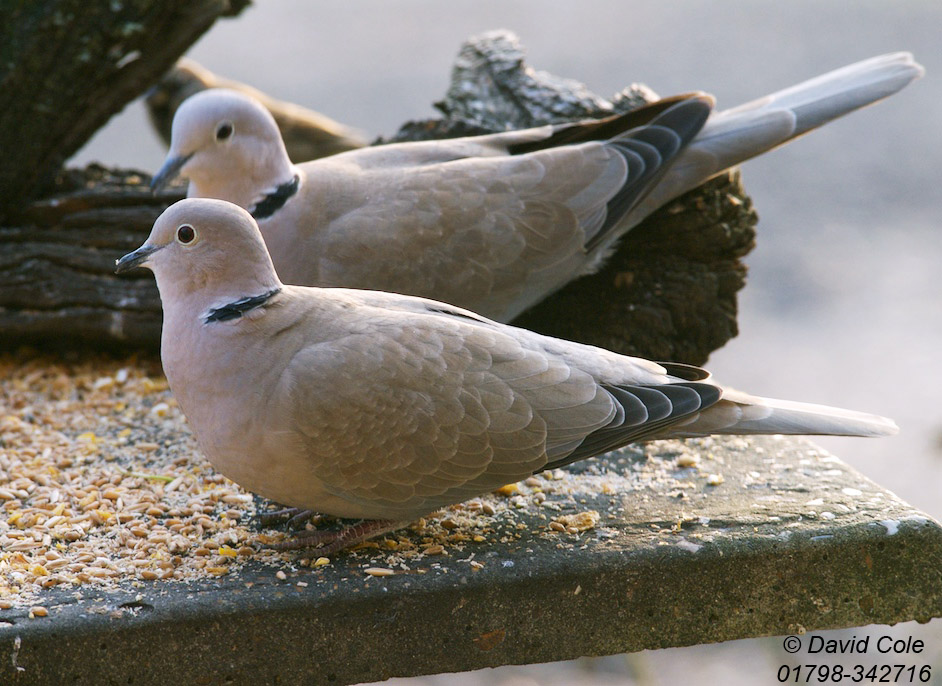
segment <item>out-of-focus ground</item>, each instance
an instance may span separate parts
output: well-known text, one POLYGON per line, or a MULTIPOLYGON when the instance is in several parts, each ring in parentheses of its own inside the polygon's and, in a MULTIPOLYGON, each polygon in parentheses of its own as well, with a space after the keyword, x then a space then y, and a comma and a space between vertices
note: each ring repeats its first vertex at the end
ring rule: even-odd
MULTIPOLYGON (((847 63, 885 52, 910 49, 927 68, 927 76, 884 103, 852 115, 745 166, 744 179, 760 213, 758 248, 749 258, 750 279, 741 296, 740 336, 714 355, 709 366, 721 380, 753 392, 877 412, 897 419, 901 435, 883 440, 830 439, 819 442, 894 492, 938 518, 942 515, 942 402, 938 399, 942 371, 942 97, 942 3, 865 0, 853 3, 811 1, 724 3, 588 0, 576 3, 495 0, 318 2, 284 0, 257 4, 236 20, 219 22, 188 54, 218 73, 250 83, 277 97, 315 108, 372 136, 392 133, 404 120, 434 116, 430 104, 445 93, 451 62, 463 38, 487 29, 508 28, 518 32, 535 67, 582 81, 605 96, 634 81, 644 81, 662 95, 697 89, 714 93, 720 107, 729 107, 847 63)), ((419 684, 593 684, 673 684, 695 678, 698 683, 775 684, 778 665, 798 663, 782 650, 778 639, 767 639, 424 679, 419 684)), ((165 153, 146 122, 143 107, 136 102, 100 132, 72 162, 99 161, 155 171, 165 153)), ((916 657, 844 656, 840 664, 929 664, 942 673, 942 620, 922 626, 873 627, 870 631, 923 638, 927 650, 916 657)), ((846 630, 827 637, 862 635, 864 630, 846 630)))

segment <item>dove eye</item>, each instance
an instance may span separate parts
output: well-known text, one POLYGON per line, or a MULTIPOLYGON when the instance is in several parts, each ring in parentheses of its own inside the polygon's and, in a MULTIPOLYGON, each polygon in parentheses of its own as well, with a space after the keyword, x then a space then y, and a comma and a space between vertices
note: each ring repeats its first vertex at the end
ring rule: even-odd
POLYGON ((223 141, 228 139, 232 134, 234 130, 232 123, 227 121, 228 122, 223 122, 217 127, 215 136, 218 141, 223 141))
POLYGON ((178 242, 185 245, 192 243, 196 238, 196 233, 193 227, 187 224, 179 226, 176 233, 176 237, 178 242))

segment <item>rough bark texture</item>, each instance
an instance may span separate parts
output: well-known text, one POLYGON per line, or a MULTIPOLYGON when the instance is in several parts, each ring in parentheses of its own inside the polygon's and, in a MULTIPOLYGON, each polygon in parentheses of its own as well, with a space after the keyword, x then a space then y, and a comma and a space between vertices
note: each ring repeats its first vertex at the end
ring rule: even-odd
POLYGON ((103 3, 84 0, 6 0, 0 7, 0 148, 0 218, 36 194, 55 176, 64 161, 79 149, 108 119, 152 84, 220 16, 238 13, 249 0, 111 0, 103 3))
POLYGON ((159 343, 161 319, 160 301, 152 275, 142 272, 121 277, 114 275, 114 260, 139 246, 146 238, 157 216, 165 207, 185 195, 179 186, 155 197, 149 190, 148 177, 128 172, 113 172, 93 164, 84 170, 70 170, 59 175, 54 184, 56 195, 33 203, 16 216, 16 226, 0 227, 0 346, 22 343, 68 347, 81 343, 102 347, 131 346, 154 350, 159 343))
POLYGON ((516 35, 505 29, 485 33, 470 39, 462 46, 453 68, 450 86, 444 100, 435 104, 450 122, 459 120, 493 130, 509 130, 570 121, 580 118, 596 118, 630 110, 656 99, 658 95, 642 84, 632 84, 608 100, 591 92, 580 82, 535 70, 526 64, 524 52, 516 35))
MULTIPOLYGON (((515 323, 546 333, 647 357, 699 363, 736 333, 736 292, 744 285, 745 269, 739 259, 753 247, 756 215, 735 173, 723 176, 667 205, 628 235, 599 273, 577 280, 521 316, 515 323)), ((17 212, 9 228, 0 228, 0 342, 90 342, 96 345, 157 347, 161 312, 151 276, 117 277, 112 274, 114 259, 142 243, 159 211, 182 195, 182 186, 156 197, 150 196, 145 175, 111 172, 95 166, 59 175, 54 194, 17 212)), ((524 63, 522 51, 512 35, 499 31, 472 39, 463 47, 455 66, 448 95, 438 106, 445 119, 405 124, 394 140, 456 136, 606 115, 632 108, 656 96, 642 86, 632 86, 608 101, 592 94, 577 83, 534 71, 524 63)))

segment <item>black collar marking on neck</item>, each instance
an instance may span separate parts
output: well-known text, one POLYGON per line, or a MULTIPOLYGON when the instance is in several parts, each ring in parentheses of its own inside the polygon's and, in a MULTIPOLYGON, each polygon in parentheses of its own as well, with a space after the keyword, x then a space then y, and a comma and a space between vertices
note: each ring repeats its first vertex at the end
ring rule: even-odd
POLYGON ((300 175, 295 174, 291 180, 281 184, 273 191, 265 195, 259 202, 255 204, 250 213, 257 221, 271 216, 283 206, 298 190, 300 182, 300 175))
POLYGON ((269 300, 280 292, 281 288, 277 288, 260 295, 243 298, 218 308, 211 309, 204 320, 206 324, 218 321, 227 321, 239 318, 247 311, 263 306, 269 300))

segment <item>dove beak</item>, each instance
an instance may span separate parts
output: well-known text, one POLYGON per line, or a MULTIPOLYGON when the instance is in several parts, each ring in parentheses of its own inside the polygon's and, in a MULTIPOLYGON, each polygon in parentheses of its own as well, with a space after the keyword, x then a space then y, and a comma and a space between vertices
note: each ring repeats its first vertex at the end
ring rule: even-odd
POLYGON ((150 186, 152 191, 156 192, 167 186, 179 173, 182 168, 190 159, 193 155, 193 153, 186 155, 180 155, 168 157, 162 166, 153 177, 150 186))
POLYGON ((125 255, 116 261, 116 265, 115 274, 121 274, 140 266, 144 266, 149 256, 161 248, 160 247, 146 244, 134 251, 125 255))

